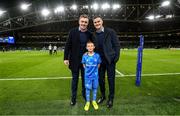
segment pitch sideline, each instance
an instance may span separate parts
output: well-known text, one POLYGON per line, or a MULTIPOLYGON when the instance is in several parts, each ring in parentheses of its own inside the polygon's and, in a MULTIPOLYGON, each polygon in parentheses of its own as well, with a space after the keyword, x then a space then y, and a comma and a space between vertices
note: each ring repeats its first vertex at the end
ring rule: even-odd
POLYGON ((121 76, 123 77, 125 75, 118 70, 118 69, 114 70, 121 76))
MULTIPOLYGON (((17 81, 32 80, 51 80, 66 79, 70 79, 73 77, 44 77, 40 78, 12 78, 0 79, 0 81, 17 81)), ((157 73, 155 74, 142 74, 142 76, 160 76, 175 75, 180 75, 180 73, 158 73, 160 74, 157 73)), ((122 76, 120 75, 116 75, 116 77, 134 77, 137 75, 126 75, 122 76)))

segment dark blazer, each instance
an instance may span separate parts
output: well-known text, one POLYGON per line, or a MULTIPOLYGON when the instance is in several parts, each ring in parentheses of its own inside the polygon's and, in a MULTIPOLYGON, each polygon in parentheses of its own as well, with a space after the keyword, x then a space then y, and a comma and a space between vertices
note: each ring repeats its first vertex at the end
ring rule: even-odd
MULTIPOLYGON (((69 60, 70 65, 69 66, 70 69, 74 71, 77 71, 80 63, 81 63, 82 56, 80 56, 80 34, 79 27, 78 27, 71 29, 68 36, 65 47, 64 54, 64 60, 69 60)), ((91 32, 87 31, 85 32, 88 39, 90 40, 92 39, 92 35, 91 32)), ((84 48, 83 52, 86 52, 86 48, 84 48)))
MULTIPOLYGON (((105 57, 109 64, 113 63, 112 62, 116 63, 119 59, 120 53, 120 45, 119 40, 114 30, 109 28, 104 28, 104 36, 105 36, 103 40, 103 49, 105 57)), ((94 32, 93 37, 93 39, 95 43, 96 49, 97 52, 98 50, 98 42, 97 38, 98 39, 95 34, 94 32)))

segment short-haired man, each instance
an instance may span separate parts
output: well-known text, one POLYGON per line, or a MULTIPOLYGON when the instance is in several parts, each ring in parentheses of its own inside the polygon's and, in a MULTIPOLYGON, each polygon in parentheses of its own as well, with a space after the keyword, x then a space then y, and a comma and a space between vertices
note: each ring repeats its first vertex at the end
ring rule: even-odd
POLYGON ((119 41, 116 34, 114 30, 109 28, 103 27, 103 21, 101 17, 99 16, 95 16, 93 19, 93 23, 96 30, 94 34, 94 40, 96 44, 96 49, 98 54, 99 53, 102 60, 101 65, 99 69, 99 83, 101 92, 101 96, 102 95, 98 101, 98 103, 102 103, 106 98, 105 93, 105 72, 107 71, 108 80, 109 88, 109 94, 107 103, 107 107, 110 108, 113 106, 114 93, 115 89, 115 70, 116 62, 118 61, 120 52, 120 46, 119 41))
POLYGON ((77 91, 79 75, 79 71, 81 71, 82 85, 82 94, 85 100, 85 95, 84 78, 84 69, 81 63, 82 56, 86 51, 86 43, 92 38, 92 34, 88 31, 87 27, 89 23, 89 20, 87 15, 84 14, 79 17, 79 27, 74 28, 70 30, 68 38, 65 46, 64 55, 64 64, 69 66, 70 69, 72 74, 71 92, 71 100, 70 105, 72 105, 72 106, 76 104, 77 91))

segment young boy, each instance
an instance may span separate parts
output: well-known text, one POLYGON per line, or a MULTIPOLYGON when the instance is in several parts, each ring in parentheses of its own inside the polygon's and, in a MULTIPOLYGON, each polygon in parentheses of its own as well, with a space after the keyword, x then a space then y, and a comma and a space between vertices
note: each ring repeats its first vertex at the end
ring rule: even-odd
POLYGON ((85 68, 85 77, 84 75, 85 81, 86 97, 86 103, 84 109, 86 111, 90 110, 89 109, 90 103, 90 91, 91 89, 93 93, 93 97, 92 104, 95 110, 99 109, 98 108, 98 106, 96 102, 96 97, 98 85, 98 68, 100 67, 101 59, 99 55, 100 54, 95 53, 94 51, 95 47, 93 42, 89 41, 89 43, 88 41, 86 47, 88 51, 88 52, 83 55, 82 60, 83 67, 85 68))

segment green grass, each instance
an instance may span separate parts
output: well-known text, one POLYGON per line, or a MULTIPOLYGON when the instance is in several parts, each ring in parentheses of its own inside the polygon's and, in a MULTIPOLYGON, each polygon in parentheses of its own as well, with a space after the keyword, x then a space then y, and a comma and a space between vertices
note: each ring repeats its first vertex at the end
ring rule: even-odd
POLYGON ((45 77, 70 76, 70 72, 66 69, 68 68, 63 65, 63 61, 62 57, 63 55, 62 53, 57 56, 49 56, 47 52, 29 51, 24 52, 20 51, 16 52, 10 52, 2 54, 1 52, 0 56, 1 60, 0 59, 1 66, 0 68, 1 72, 0 74, 1 78, 15 78, 20 77, 18 78, 31 77, 45 77))
MULTIPOLYGON (((135 86, 135 77, 116 77, 116 87, 114 105, 113 109, 107 109, 105 103, 99 106, 99 110, 95 111, 91 106, 90 111, 86 112, 83 109, 85 103, 82 98, 81 93, 81 84, 79 80, 79 82, 77 103, 75 107, 70 107, 69 103, 70 97, 70 91, 71 79, 38 80, 15 80, 7 81, 0 80, 0 114, 3 115, 44 115, 42 114, 49 115, 57 115, 61 114, 76 115, 80 114, 85 115, 94 115, 98 114, 103 115, 117 115, 121 114, 126 115, 149 115, 180 115, 180 75, 167 75, 163 76, 142 76, 142 84, 139 88, 135 86)), ((0 79, 19 78, 37 78, 50 77, 48 78, 56 77, 71 76, 70 72, 67 67, 63 63, 63 53, 59 52, 57 56, 49 56, 48 52, 30 51, 18 51, 12 52, 0 53, 0 79)), ((180 51, 176 50, 144 50, 143 63, 143 74, 177 73, 180 73, 180 51)), ((127 75, 135 74, 136 70, 136 64, 137 50, 121 50, 121 56, 120 60, 117 64, 117 69, 124 74, 127 75)), ((99 92, 97 96, 100 96, 99 92)))

